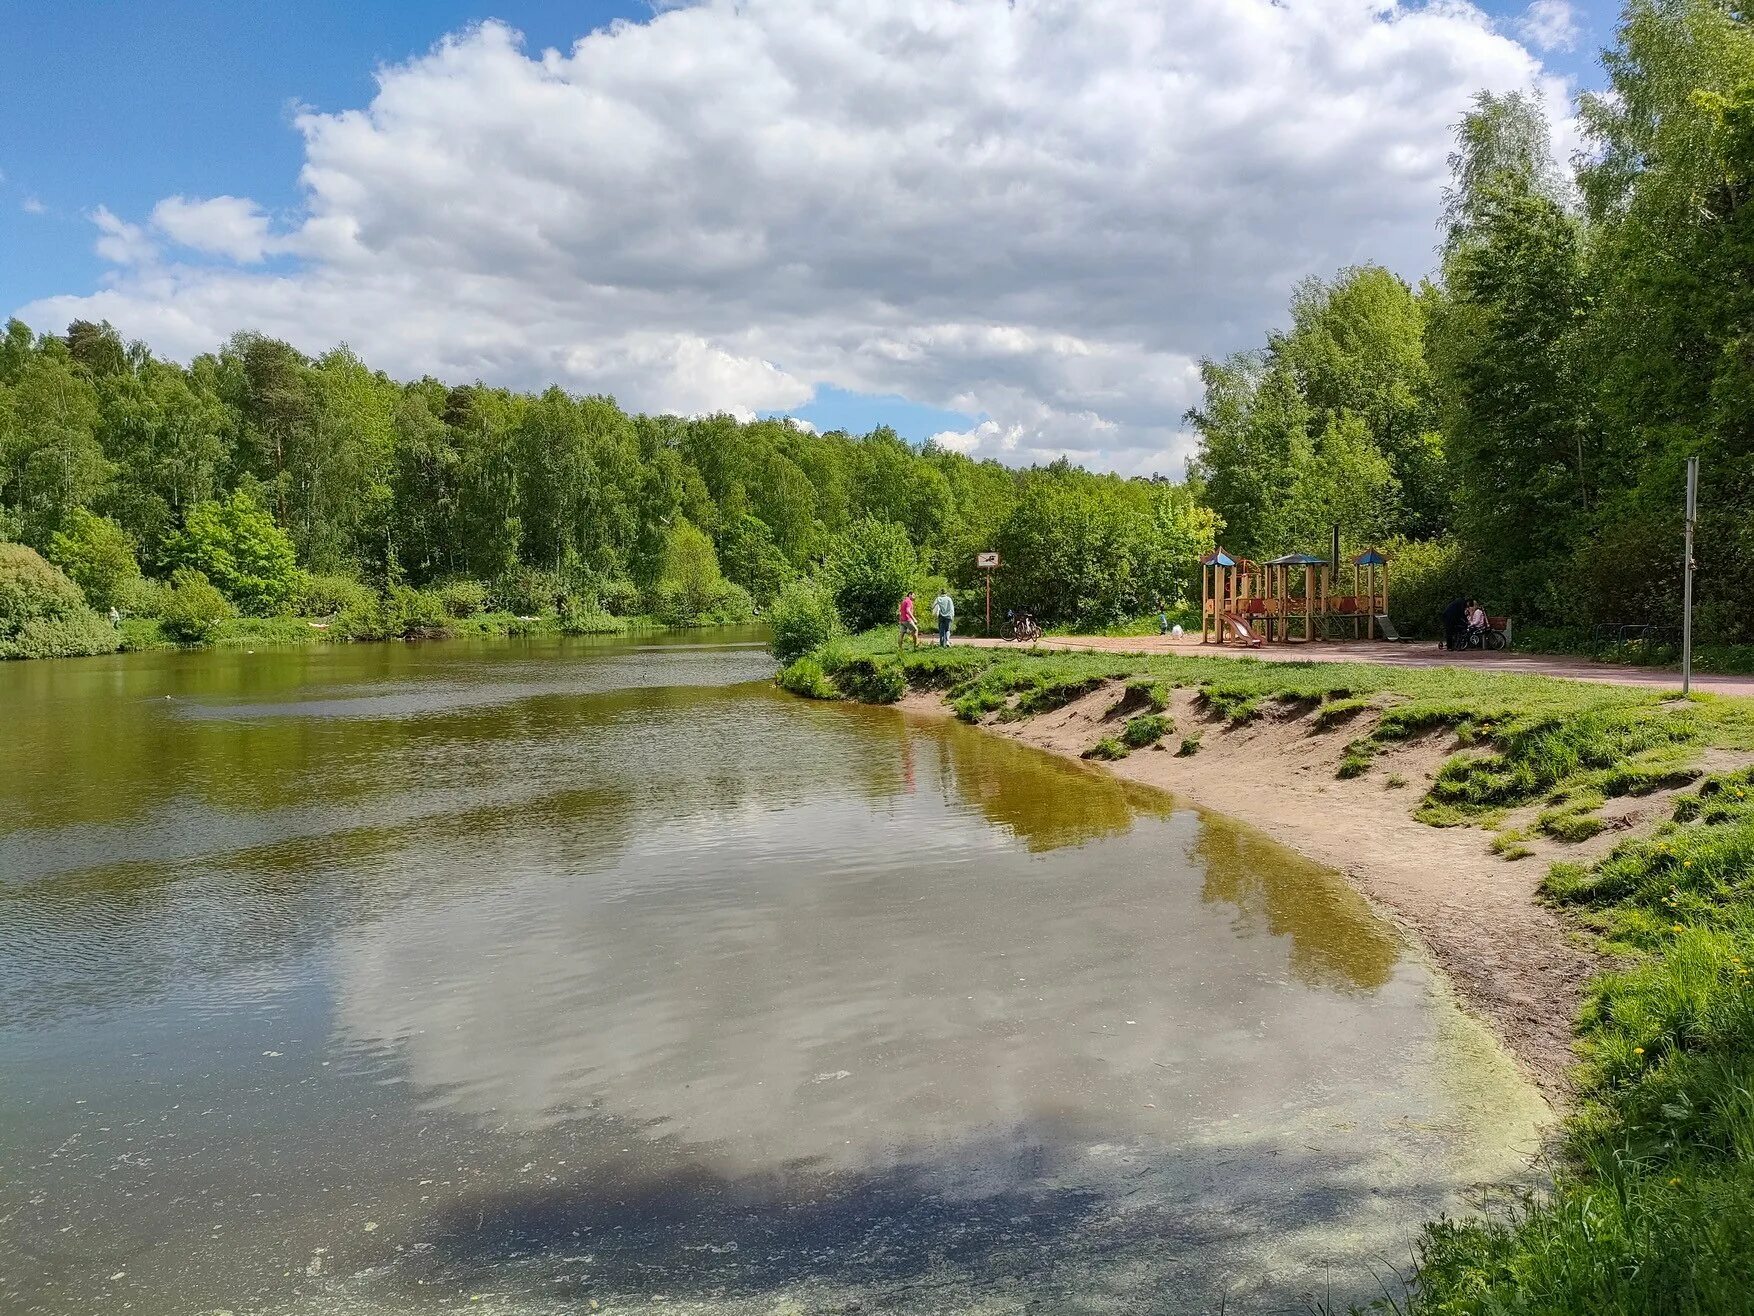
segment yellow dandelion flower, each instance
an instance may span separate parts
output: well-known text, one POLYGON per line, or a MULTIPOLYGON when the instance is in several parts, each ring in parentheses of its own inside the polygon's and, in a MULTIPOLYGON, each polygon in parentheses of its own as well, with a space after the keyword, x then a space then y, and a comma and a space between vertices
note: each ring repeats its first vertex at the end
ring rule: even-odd
POLYGON ((1635 1047, 1632 1052, 1636 1055, 1644 1055, 1644 1048, 1640 1047, 1635 1047))

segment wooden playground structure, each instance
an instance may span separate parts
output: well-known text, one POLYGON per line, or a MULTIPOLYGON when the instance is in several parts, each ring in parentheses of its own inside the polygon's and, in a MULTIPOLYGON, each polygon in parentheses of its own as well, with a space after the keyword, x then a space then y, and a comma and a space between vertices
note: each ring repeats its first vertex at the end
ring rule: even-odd
POLYGON ((1201 559, 1202 643, 1239 643, 1252 648, 1271 643, 1310 642, 1335 638, 1398 639, 1388 618, 1389 590, 1388 559, 1379 549, 1367 549, 1349 560, 1353 574, 1351 593, 1340 593, 1337 578, 1346 563, 1296 552, 1261 563, 1234 557, 1221 548, 1201 559))

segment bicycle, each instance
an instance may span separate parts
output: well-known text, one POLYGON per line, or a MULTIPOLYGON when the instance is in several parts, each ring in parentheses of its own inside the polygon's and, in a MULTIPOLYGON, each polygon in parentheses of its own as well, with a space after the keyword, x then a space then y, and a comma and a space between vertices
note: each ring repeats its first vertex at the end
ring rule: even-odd
POLYGON ((1039 640, 1042 632, 1038 624, 1030 613, 1016 613, 1010 620, 1005 638, 1025 643, 1033 643, 1039 640))

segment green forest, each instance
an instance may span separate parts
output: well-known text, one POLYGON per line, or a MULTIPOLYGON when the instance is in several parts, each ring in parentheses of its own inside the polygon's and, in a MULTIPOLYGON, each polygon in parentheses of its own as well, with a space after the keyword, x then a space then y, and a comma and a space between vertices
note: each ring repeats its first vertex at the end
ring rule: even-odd
POLYGON ((1410 623, 1422 623, 1446 595, 1467 591, 1526 621, 1575 632, 1598 623, 1679 623, 1685 460, 1701 458, 1697 626, 1708 644, 1754 641, 1754 262, 1754 36, 1742 6, 1715 0, 1631 0, 1605 64, 1609 90, 1580 98, 1584 148, 1567 166, 1554 158, 1542 106, 1525 96, 1482 94, 1458 127, 1435 278, 1414 289, 1381 268, 1359 267, 1299 288, 1286 327, 1259 349, 1204 363, 1205 398, 1189 417, 1202 442, 1195 478, 1233 553, 1320 550, 1324 526, 1340 521, 1355 542, 1386 541, 1399 561, 1410 623))
POLYGON ((246 332, 183 367, 90 322, 41 336, 14 320, 0 343, 0 579, 0 654, 88 652, 127 642, 197 641, 241 620, 307 619, 333 638, 429 633, 546 618, 572 631, 611 630, 633 615, 681 626, 835 604, 838 625, 859 628, 886 618, 900 589, 951 587, 967 616, 980 588, 974 553, 998 549, 997 599, 1064 628, 1111 628, 1187 600, 1198 556, 1217 543, 1243 555, 1325 550, 1336 523, 1348 547, 1382 544, 1392 554, 1396 621, 1427 634, 1447 597, 1471 592, 1539 645, 1576 645, 1598 623, 1678 623, 1685 459, 1702 459, 1697 632, 1707 646, 1754 643, 1754 79, 1754 37, 1739 6, 1719 0, 1631 0, 1605 64, 1610 89, 1580 98, 1584 148, 1572 162, 1555 160, 1543 106, 1525 96, 1482 94, 1458 124, 1433 277, 1415 286, 1371 264, 1306 280, 1262 347, 1203 362, 1204 396, 1185 418, 1199 445, 1184 479, 1122 479, 1061 463, 1019 471, 878 431, 820 434, 785 421, 631 415, 609 398, 386 377, 342 346, 313 360, 281 341, 246 332))
POLYGON ((109 325, 74 323, 64 335, 37 335, 13 320, 0 347, 0 539, 0 626, 17 652, 84 652, 103 647, 110 608, 192 641, 233 617, 326 617, 336 637, 373 638, 478 624, 483 616, 555 618, 566 630, 613 630, 617 618, 644 614, 670 625, 746 620, 789 586, 858 557, 894 596, 850 611, 849 624, 888 618, 903 588, 975 590, 975 552, 995 547, 1020 566, 1004 582, 1010 593, 1068 625, 1104 625, 1175 599, 1214 540, 1215 521, 1187 485, 1094 474, 1060 463, 1025 472, 902 441, 892 432, 818 434, 788 422, 630 415, 609 398, 391 379, 341 347, 313 361, 285 343, 246 332, 184 368, 125 341, 109 325))

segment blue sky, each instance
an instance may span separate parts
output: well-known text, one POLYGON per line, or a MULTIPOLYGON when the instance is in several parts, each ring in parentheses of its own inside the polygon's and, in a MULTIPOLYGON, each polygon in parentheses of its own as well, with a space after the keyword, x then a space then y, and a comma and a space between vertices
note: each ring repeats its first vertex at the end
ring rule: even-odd
MULTIPOLYGON (((575 38, 619 18, 644 23, 653 13, 647 3, 444 0, 437 2, 303 0, 299 5, 228 0, 0 0, 0 113, 13 129, 0 143, 0 315, 42 298, 97 291, 112 271, 95 253, 91 213, 99 206, 139 223, 164 196, 248 196, 273 216, 294 215, 305 199, 298 182, 306 144, 290 122, 295 105, 331 112, 366 106, 374 95, 374 71, 421 55, 441 36, 492 17, 524 32, 528 50, 569 46, 575 38)), ((894 392, 819 385, 811 402, 785 409, 820 426, 864 429, 884 421, 911 437, 968 425, 985 414, 914 403, 894 392)), ((1599 81, 1595 53, 1610 37, 1618 5, 1610 0, 1576 0, 1569 6, 1580 33, 1571 51, 1546 50, 1546 65, 1588 86, 1599 81)), ((1527 5, 1490 0, 1480 6, 1510 24, 1527 5)))

